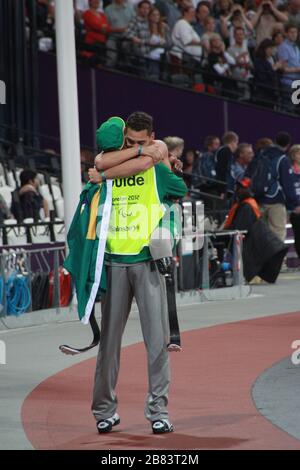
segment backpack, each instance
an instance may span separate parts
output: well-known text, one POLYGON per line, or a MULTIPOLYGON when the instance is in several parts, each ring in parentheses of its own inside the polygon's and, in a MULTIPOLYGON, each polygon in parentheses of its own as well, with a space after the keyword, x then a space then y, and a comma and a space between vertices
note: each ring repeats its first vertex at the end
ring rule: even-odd
POLYGON ((275 161, 263 153, 257 160, 252 172, 251 179, 251 189, 255 197, 257 198, 265 196, 270 190, 275 188, 275 193, 279 185, 278 176, 276 167, 278 166, 276 164, 278 160, 276 157, 275 161))

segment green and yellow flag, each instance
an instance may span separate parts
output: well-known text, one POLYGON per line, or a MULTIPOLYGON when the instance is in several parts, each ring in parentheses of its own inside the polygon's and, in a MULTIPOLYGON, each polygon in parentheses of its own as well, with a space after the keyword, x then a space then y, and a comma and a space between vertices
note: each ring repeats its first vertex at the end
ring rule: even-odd
POLYGON ((73 281, 75 285, 78 303, 78 312, 80 320, 85 324, 87 324, 98 293, 105 292, 106 288, 106 278, 104 266, 104 256, 112 205, 112 181, 108 181, 99 185, 88 183, 85 187, 81 194, 79 203, 70 227, 67 238, 69 250, 69 253, 64 263, 64 267, 70 272, 73 281))

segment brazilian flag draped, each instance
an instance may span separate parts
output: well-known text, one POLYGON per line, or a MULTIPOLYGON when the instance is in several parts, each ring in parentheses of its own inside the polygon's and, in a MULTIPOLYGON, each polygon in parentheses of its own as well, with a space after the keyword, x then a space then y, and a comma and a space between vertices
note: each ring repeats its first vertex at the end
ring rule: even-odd
POLYGON ((99 185, 88 183, 83 190, 80 196, 80 201, 71 224, 67 237, 69 253, 63 265, 71 275, 75 285, 78 303, 78 311, 79 317, 84 324, 87 324, 98 292, 105 292, 106 288, 106 278, 104 266, 104 256, 106 241, 109 225, 112 202, 112 181, 108 181, 99 185))

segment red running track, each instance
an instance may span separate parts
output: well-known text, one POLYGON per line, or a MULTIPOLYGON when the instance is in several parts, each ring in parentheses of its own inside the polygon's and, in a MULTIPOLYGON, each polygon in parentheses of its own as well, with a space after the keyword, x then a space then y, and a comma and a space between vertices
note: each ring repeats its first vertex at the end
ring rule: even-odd
POLYGON ((150 425, 143 417, 144 399, 147 388, 146 357, 142 343, 123 348, 118 389, 120 424, 108 435, 99 435, 96 430, 95 423, 90 411, 90 406, 95 359, 86 360, 47 379, 31 392, 23 404, 22 413, 23 424, 28 438, 36 449, 127 449, 300 449, 300 442, 273 425, 258 413, 251 399, 251 389, 257 377, 267 368, 292 353, 291 344, 296 339, 300 339, 300 312, 244 321, 190 331, 183 334, 184 353, 171 353, 172 371, 172 382, 169 411, 175 428, 175 433, 158 436, 151 434, 150 425))

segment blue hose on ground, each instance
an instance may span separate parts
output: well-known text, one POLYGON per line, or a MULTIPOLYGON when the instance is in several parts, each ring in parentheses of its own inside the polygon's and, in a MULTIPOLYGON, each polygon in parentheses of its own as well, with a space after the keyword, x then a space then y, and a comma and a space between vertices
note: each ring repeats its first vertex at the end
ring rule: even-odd
POLYGON ((18 316, 26 311, 30 305, 31 301, 30 291, 27 277, 16 273, 12 273, 5 284, 6 297, 7 309, 7 315, 14 315, 18 316))

